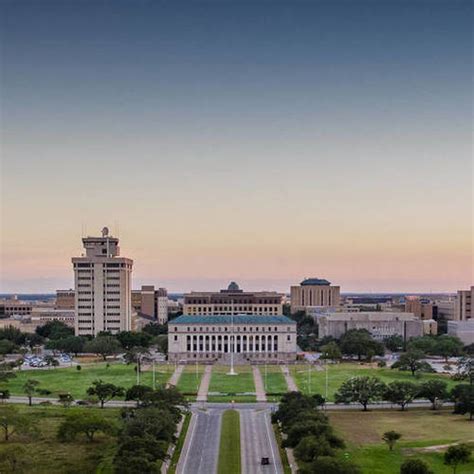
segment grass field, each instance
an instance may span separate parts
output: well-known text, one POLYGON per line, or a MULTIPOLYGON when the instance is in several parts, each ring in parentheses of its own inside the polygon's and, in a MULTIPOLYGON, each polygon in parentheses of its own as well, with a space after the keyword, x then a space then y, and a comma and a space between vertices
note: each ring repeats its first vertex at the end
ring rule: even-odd
MULTIPOLYGON (((110 382, 123 387, 128 388, 136 384, 136 373, 133 364, 129 365, 118 363, 111 364, 108 368, 105 363, 97 363, 88 365, 82 365, 82 370, 78 371, 75 367, 34 370, 23 370, 15 372, 17 377, 9 380, 5 385, 12 395, 24 395, 23 386, 27 379, 33 379, 38 380, 40 384, 38 388, 51 390, 53 397, 59 392, 64 391, 70 392, 76 399, 85 398, 87 388, 91 385, 94 380, 101 379, 106 382, 110 382)), ((169 379, 174 369, 173 365, 161 364, 163 365, 156 365, 156 385, 164 384, 169 379)), ((140 382, 143 385, 147 385, 152 386, 152 371, 148 370, 141 373, 140 382)))
POLYGON ((195 400, 199 387, 204 370, 204 365, 198 365, 196 371, 196 366, 194 365, 192 366, 185 366, 183 371, 178 382, 177 388, 183 393, 185 393, 189 400, 195 400))
MULTIPOLYGON (((84 437, 79 435, 76 441, 71 443, 62 443, 56 440, 57 429, 66 414, 74 411, 89 410, 97 411, 112 422, 119 422, 119 409, 101 410, 97 408, 73 408, 65 409, 61 407, 28 407, 19 405, 18 410, 32 418, 40 433, 33 439, 22 439, 14 434, 10 442, 0 442, 0 452, 9 451, 16 452, 21 461, 19 468, 14 471, 23 474, 29 473, 42 474, 91 474, 97 472, 105 457, 113 458, 116 439, 98 433, 92 443, 85 441, 84 437), (24 453, 18 451, 25 447, 24 453)), ((4 468, 0 467, 0 472, 8 472, 4 468)))
MULTIPOLYGON (((438 374, 422 374, 420 378, 413 377, 410 372, 401 371, 394 369, 373 367, 366 364, 350 363, 328 364, 328 400, 333 402, 335 393, 344 381, 353 376, 375 376, 380 378, 383 382, 388 383, 396 380, 409 381, 417 383, 432 379, 440 379, 445 380, 448 384, 448 388, 453 387, 456 383, 446 376, 438 374)), ((325 370, 316 370, 313 366, 309 372, 308 365, 296 365, 290 367, 290 372, 294 379, 300 391, 306 394, 313 394, 318 393, 325 396, 326 376, 325 370)))
POLYGON ((255 393, 255 388, 253 378, 252 370, 250 366, 238 366, 234 368, 237 373, 238 374, 233 376, 227 375, 229 367, 217 365, 213 367, 209 389, 209 392, 218 392, 223 395, 212 395, 208 396, 208 401, 213 402, 227 402, 233 400, 237 402, 252 402, 256 399, 254 395, 227 395, 225 394, 248 393, 255 393))
POLYGON ((275 394, 285 394, 288 390, 287 384, 280 367, 278 366, 270 366, 270 365, 265 368, 265 366, 260 366, 260 371, 264 385, 265 391, 267 393, 267 397, 268 401, 277 401, 282 397, 275 394))
MULTIPOLYGON (((345 452, 349 453, 349 457, 362 467, 364 474, 399 474, 400 465, 408 456, 425 459, 435 474, 451 474, 453 469, 443 464, 443 455, 446 448, 441 446, 457 442, 466 442, 474 445, 474 423, 468 421, 466 417, 451 414, 448 410, 435 411, 418 409, 406 412, 396 411, 375 411, 364 413, 352 411, 328 412, 332 424, 345 440, 349 446, 345 452), (388 448, 381 440, 383 433, 390 430, 394 430, 402 434, 402 438, 391 453, 388 448)), ((468 464, 458 467, 457 474, 472 474, 474 470, 474 459, 468 464)))
POLYGON ((240 417, 238 412, 234 410, 226 410, 222 416, 221 435, 220 440, 218 464, 218 474, 241 474, 241 460, 240 437, 240 417))

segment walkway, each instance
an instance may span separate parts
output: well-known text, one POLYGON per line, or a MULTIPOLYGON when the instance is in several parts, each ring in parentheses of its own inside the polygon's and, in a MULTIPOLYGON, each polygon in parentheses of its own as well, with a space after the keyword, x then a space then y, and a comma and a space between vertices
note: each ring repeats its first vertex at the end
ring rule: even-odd
POLYGON ((299 391, 297 386, 294 380, 289 371, 288 367, 286 365, 284 366, 280 366, 282 371, 288 387, 288 391, 291 392, 295 391, 299 391))
POLYGON ((211 378, 212 370, 212 365, 206 365, 205 368, 204 372, 198 392, 197 396, 196 401, 200 402, 204 402, 207 401, 209 386, 211 378))
POLYGON ((168 388, 172 385, 176 387, 178 383, 181 375, 184 369, 184 365, 177 365, 175 370, 166 385, 167 389, 168 388))
POLYGON ((257 402, 266 402, 267 400, 266 394, 263 381, 262 378, 259 368, 256 366, 252 366, 253 376, 255 386, 256 394, 256 398, 257 402))

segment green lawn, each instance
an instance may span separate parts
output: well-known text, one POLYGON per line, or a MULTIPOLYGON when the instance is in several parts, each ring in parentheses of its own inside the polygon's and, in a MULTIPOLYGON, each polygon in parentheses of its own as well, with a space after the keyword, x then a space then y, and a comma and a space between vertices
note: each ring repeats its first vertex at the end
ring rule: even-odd
MULTIPOLYGON (((64 391, 70 392, 76 399, 85 398, 87 388, 91 385, 94 380, 101 379, 106 382, 110 382, 123 387, 128 388, 136 384, 136 373, 134 369, 135 365, 129 365, 118 363, 111 364, 107 369, 106 363, 94 363, 96 364, 82 365, 82 370, 78 371, 75 367, 34 370, 23 370, 15 372, 17 376, 4 384, 10 391, 12 395, 24 395, 23 386, 26 380, 30 379, 34 379, 40 382, 39 388, 51 390, 53 397, 59 392, 64 391)), ((170 377, 174 369, 173 365, 161 364, 163 365, 156 365, 156 385, 164 384, 170 377)), ((140 378, 140 384, 152 386, 152 370, 143 371, 140 378)))
MULTIPOLYGON (((374 411, 366 413, 351 411, 328 412, 333 425, 346 441, 348 446, 345 453, 361 467, 364 474, 399 474, 400 464, 408 457, 415 457, 424 459, 436 474, 451 474, 453 469, 443 465, 443 455, 446 448, 433 448, 456 442, 466 442, 474 445, 474 424, 465 417, 451 414, 449 410, 434 411, 428 410, 414 409, 406 412, 396 411, 374 411), (389 451, 385 443, 381 442, 382 433, 393 429, 403 435, 393 452, 389 451)), ((474 470, 474 458, 470 463, 458 468, 457 474, 472 474, 474 470)))
POLYGON ((255 393, 255 389, 252 370, 251 366, 238 366, 234 368, 238 375, 231 376, 226 374, 230 371, 228 366, 220 366, 214 365, 209 388, 209 392, 213 392, 217 395, 208 395, 208 401, 213 402, 227 402, 232 400, 236 401, 249 402, 255 401, 255 395, 241 395, 245 393, 255 393))
MULTIPOLYGON (((119 423, 119 409, 113 409, 101 410, 97 408, 80 408, 42 407, 38 406, 30 407, 18 405, 17 408, 32 419, 39 430, 38 436, 31 438, 22 438, 14 434, 9 442, 0 441, 0 452, 10 451, 16 453, 20 460, 19 467, 15 472, 22 474, 32 473, 39 474, 92 474, 97 472, 109 472, 104 470, 100 471, 100 467, 108 457, 109 461, 113 457, 116 441, 113 437, 97 434, 93 443, 87 442, 83 436, 79 435, 76 441, 69 443, 59 443, 56 438, 57 429, 66 414, 73 411, 94 410, 112 422, 119 423)), ((0 465, 0 472, 9 472, 4 466, 0 465)))
POLYGON ((218 464, 218 474, 241 474, 240 429, 240 417, 238 412, 234 410, 226 410, 222 416, 221 435, 220 440, 218 464))
POLYGON ((194 365, 192 366, 185 366, 183 371, 178 382, 177 388, 183 393, 186 394, 187 398, 194 400, 196 397, 199 387, 204 370, 204 365, 198 365, 196 371, 196 366, 194 365))
MULTIPOLYGON (((420 378, 412 376, 410 372, 387 368, 378 368, 367 364, 349 363, 342 363, 340 364, 328 364, 328 400, 333 402, 335 393, 344 381, 353 376, 376 376, 386 383, 396 380, 410 381, 417 383, 432 379, 440 379, 445 380, 448 384, 448 388, 453 387, 456 383, 446 376, 438 374, 422 374, 420 378)), ((326 370, 317 370, 313 366, 309 372, 308 365, 296 365, 290 367, 290 372, 294 379, 300 391, 306 394, 313 394, 318 393, 325 396, 326 378, 326 370)))
POLYGON ((287 383, 279 366, 272 366, 268 365, 267 367, 263 366, 259 367, 268 401, 279 401, 282 395, 288 391, 287 383))

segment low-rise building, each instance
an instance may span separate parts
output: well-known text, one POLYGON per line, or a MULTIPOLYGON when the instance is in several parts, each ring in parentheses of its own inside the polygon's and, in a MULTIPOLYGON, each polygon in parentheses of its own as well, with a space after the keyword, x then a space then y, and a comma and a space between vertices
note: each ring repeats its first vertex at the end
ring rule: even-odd
POLYGON ((56 290, 56 299, 55 308, 59 310, 75 310, 75 290, 70 289, 68 290, 56 290))
POLYGON ((0 300, 0 318, 8 318, 14 316, 23 316, 30 315, 32 311, 33 305, 29 303, 21 301, 15 298, 7 299, 0 300))
POLYGON ((73 328, 74 328, 75 324, 75 309, 63 309, 41 308, 33 308, 31 315, 31 322, 37 324, 37 326, 41 326, 51 321, 59 321, 73 328))
POLYGON ((199 316, 183 315, 169 322, 168 343, 168 356, 170 361, 181 362, 214 362, 229 363, 232 356, 235 363, 258 362, 276 363, 296 360, 296 322, 282 315, 271 316, 267 315, 217 315, 199 316))
POLYGON ((250 292, 241 290, 236 282, 231 282, 227 289, 220 290, 219 292, 192 292, 184 295, 184 305, 183 312, 187 315, 237 315, 241 314, 254 315, 281 315, 283 312, 283 294, 272 291, 250 292))
POLYGON ((474 343, 474 318, 466 321, 448 321, 447 330, 448 334, 454 336, 458 337, 465 345, 469 345, 474 343))
POLYGON ((316 308, 336 308, 340 306, 340 287, 331 285, 331 283, 325 279, 313 278, 309 278, 302 281, 299 286, 291 286, 290 292, 291 294, 291 312, 295 313, 299 311, 307 311, 316 308))
POLYGON ((160 324, 165 324, 168 320, 168 301, 167 290, 164 288, 155 289, 154 285, 143 285, 140 290, 132 290, 132 308, 140 315, 151 318, 160 324))
MULTIPOLYGON (((409 313, 375 312, 367 312, 351 313, 336 312, 328 314, 322 315, 318 318, 319 334, 319 338, 331 336, 335 338, 339 338, 349 330, 354 329, 365 329, 370 332, 374 339, 381 340, 387 337, 395 335, 401 336, 405 340, 415 337, 421 336, 425 333, 424 322, 420 319, 409 313)), ((428 330, 433 329, 429 327, 428 330)))
POLYGON ((429 320, 433 319, 433 303, 425 299, 423 299, 417 296, 407 296, 405 299, 405 312, 409 313, 413 313, 416 317, 425 320, 429 320))

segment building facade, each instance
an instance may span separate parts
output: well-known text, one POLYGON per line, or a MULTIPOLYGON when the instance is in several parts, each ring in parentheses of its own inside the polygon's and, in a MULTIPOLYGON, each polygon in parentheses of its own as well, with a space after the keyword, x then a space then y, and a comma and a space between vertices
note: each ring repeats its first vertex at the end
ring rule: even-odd
POLYGON ((151 317, 154 320, 160 324, 165 324, 168 320, 168 299, 167 290, 164 288, 155 289, 154 285, 143 285, 140 290, 132 290, 132 308, 140 315, 151 317))
MULTIPOLYGON (((319 334, 319 338, 331 336, 338 339, 349 330, 354 329, 364 329, 370 332, 373 338, 377 340, 382 340, 387 337, 394 335, 399 335, 405 340, 415 337, 423 336, 425 332, 426 321, 436 325, 432 320, 423 321, 412 314, 408 313, 376 312, 344 313, 341 312, 324 315, 318 318, 319 334)), ((434 326, 430 326, 428 330, 433 331, 434 326)))
POLYGON ((31 314, 33 307, 32 303, 27 303, 13 298, 9 299, 0 300, 0 318, 8 318, 14 316, 26 316, 31 314))
POLYGON ((464 345, 469 345, 474 343, 474 318, 469 320, 461 321, 448 321, 447 328, 447 334, 458 337, 462 341, 464 345))
POLYGON ((72 288, 68 290, 56 290, 56 299, 55 308, 59 310, 75 310, 75 292, 72 288))
POLYGON ((459 321, 465 321, 469 319, 474 317, 474 286, 471 286, 469 290, 459 290, 457 294, 456 306, 455 313, 455 319, 459 321))
POLYGON ((75 309, 63 309, 41 308, 33 308, 31 315, 31 321, 37 324, 37 326, 41 326, 49 322, 54 321, 59 321, 73 328, 75 327, 75 309))
POLYGON ((75 278, 75 333, 80 336, 87 335, 96 335, 102 331, 109 331, 113 333, 126 330, 131 330, 131 275, 133 263, 131 259, 120 257, 119 245, 119 239, 108 235, 108 229, 104 227, 101 237, 84 237, 82 241, 86 252, 84 256, 72 258, 75 278))
POLYGON ((284 316, 241 315, 229 316, 199 316, 183 315, 169 322, 168 343, 168 356, 170 361, 179 362, 214 362, 229 363, 232 356, 235 364, 242 363, 255 362, 270 363, 289 362, 296 359, 296 322, 284 316))
POLYGON ((235 282, 231 282, 227 289, 216 292, 192 292, 184 295, 184 304, 183 313, 186 315, 237 315, 241 314, 252 315, 281 315, 283 312, 283 294, 275 292, 264 291, 262 292, 248 292, 241 290, 235 282))
POLYGON ((325 279, 313 278, 309 278, 301 282, 299 286, 291 286, 291 312, 295 313, 299 311, 305 311, 312 308, 338 308, 340 305, 340 287, 331 285, 331 283, 325 279))
POLYGON ((417 296, 407 296, 405 300, 405 312, 414 314, 416 317, 424 320, 433 319, 433 303, 425 299, 422 299, 417 296))

